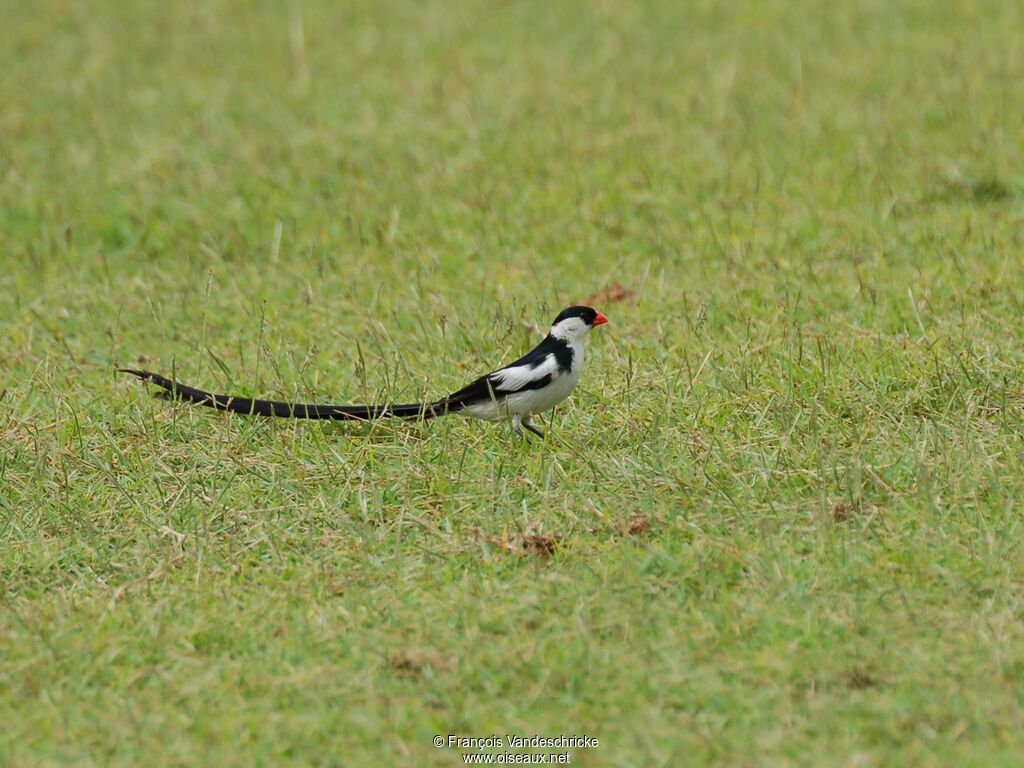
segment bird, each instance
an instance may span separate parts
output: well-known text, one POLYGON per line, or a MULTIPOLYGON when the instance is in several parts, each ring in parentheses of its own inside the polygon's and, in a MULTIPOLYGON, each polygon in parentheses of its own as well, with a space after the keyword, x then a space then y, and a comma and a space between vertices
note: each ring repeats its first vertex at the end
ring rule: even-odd
POLYGON ((518 359, 476 379, 457 391, 433 401, 403 404, 365 405, 319 405, 255 399, 211 393, 188 386, 153 372, 128 368, 117 369, 163 388, 159 396, 240 414, 301 419, 323 419, 368 421, 386 418, 427 420, 451 414, 462 414, 490 422, 509 421, 516 434, 525 438, 524 429, 542 439, 545 434, 531 423, 533 417, 554 407, 571 395, 584 368, 584 341, 592 329, 609 321, 605 315, 590 306, 577 305, 566 308, 558 314, 545 338, 533 349, 518 359))

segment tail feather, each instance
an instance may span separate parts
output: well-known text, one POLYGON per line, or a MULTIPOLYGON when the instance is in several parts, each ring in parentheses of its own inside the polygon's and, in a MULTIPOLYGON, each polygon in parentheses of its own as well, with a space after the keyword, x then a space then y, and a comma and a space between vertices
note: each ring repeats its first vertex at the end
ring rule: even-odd
POLYGON ((385 405, 326 405, 291 403, 280 401, 254 399, 211 393, 188 386, 152 372, 126 368, 118 370, 135 376, 163 388, 160 396, 170 399, 180 399, 203 406, 242 414, 303 419, 357 420, 365 421, 383 418, 429 419, 448 413, 448 407, 439 403, 420 403, 385 405))

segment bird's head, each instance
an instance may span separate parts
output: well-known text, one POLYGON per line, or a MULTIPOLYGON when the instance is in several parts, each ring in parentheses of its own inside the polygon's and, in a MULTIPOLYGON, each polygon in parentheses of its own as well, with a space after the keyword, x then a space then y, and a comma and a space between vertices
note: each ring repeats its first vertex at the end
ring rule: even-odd
POLYGON ((585 338, 592 328, 608 322, 608 318, 598 311, 590 307, 584 306, 573 306, 563 310, 555 319, 551 328, 550 335, 556 338, 571 342, 585 338))

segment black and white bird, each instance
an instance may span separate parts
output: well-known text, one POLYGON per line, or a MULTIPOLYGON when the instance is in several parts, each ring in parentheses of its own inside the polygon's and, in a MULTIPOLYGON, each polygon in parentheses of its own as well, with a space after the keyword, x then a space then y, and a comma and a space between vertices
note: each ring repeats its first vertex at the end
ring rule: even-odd
POLYGON ((210 393, 181 384, 156 373, 133 369, 118 369, 164 388, 162 396, 168 399, 181 399, 200 405, 242 414, 307 419, 359 420, 364 421, 383 418, 428 419, 458 413, 493 422, 509 420, 517 434, 523 435, 523 428, 542 438, 544 434, 530 423, 533 417, 556 406, 570 395, 581 375, 584 364, 584 341, 593 328, 609 321, 601 312, 586 306, 572 306, 559 313, 548 334, 533 350, 511 363, 479 378, 454 393, 431 402, 381 405, 317 405, 253 399, 210 393))

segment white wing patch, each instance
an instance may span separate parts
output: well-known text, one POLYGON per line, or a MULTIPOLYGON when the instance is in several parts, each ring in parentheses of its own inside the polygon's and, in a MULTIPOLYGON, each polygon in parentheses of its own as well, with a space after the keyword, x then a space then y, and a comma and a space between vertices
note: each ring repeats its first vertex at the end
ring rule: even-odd
POLYGON ((558 372, 558 365, 554 354, 548 354, 539 366, 523 365, 504 368, 489 375, 489 379, 496 388, 509 392, 519 391, 533 382, 550 375, 555 378, 558 372))

